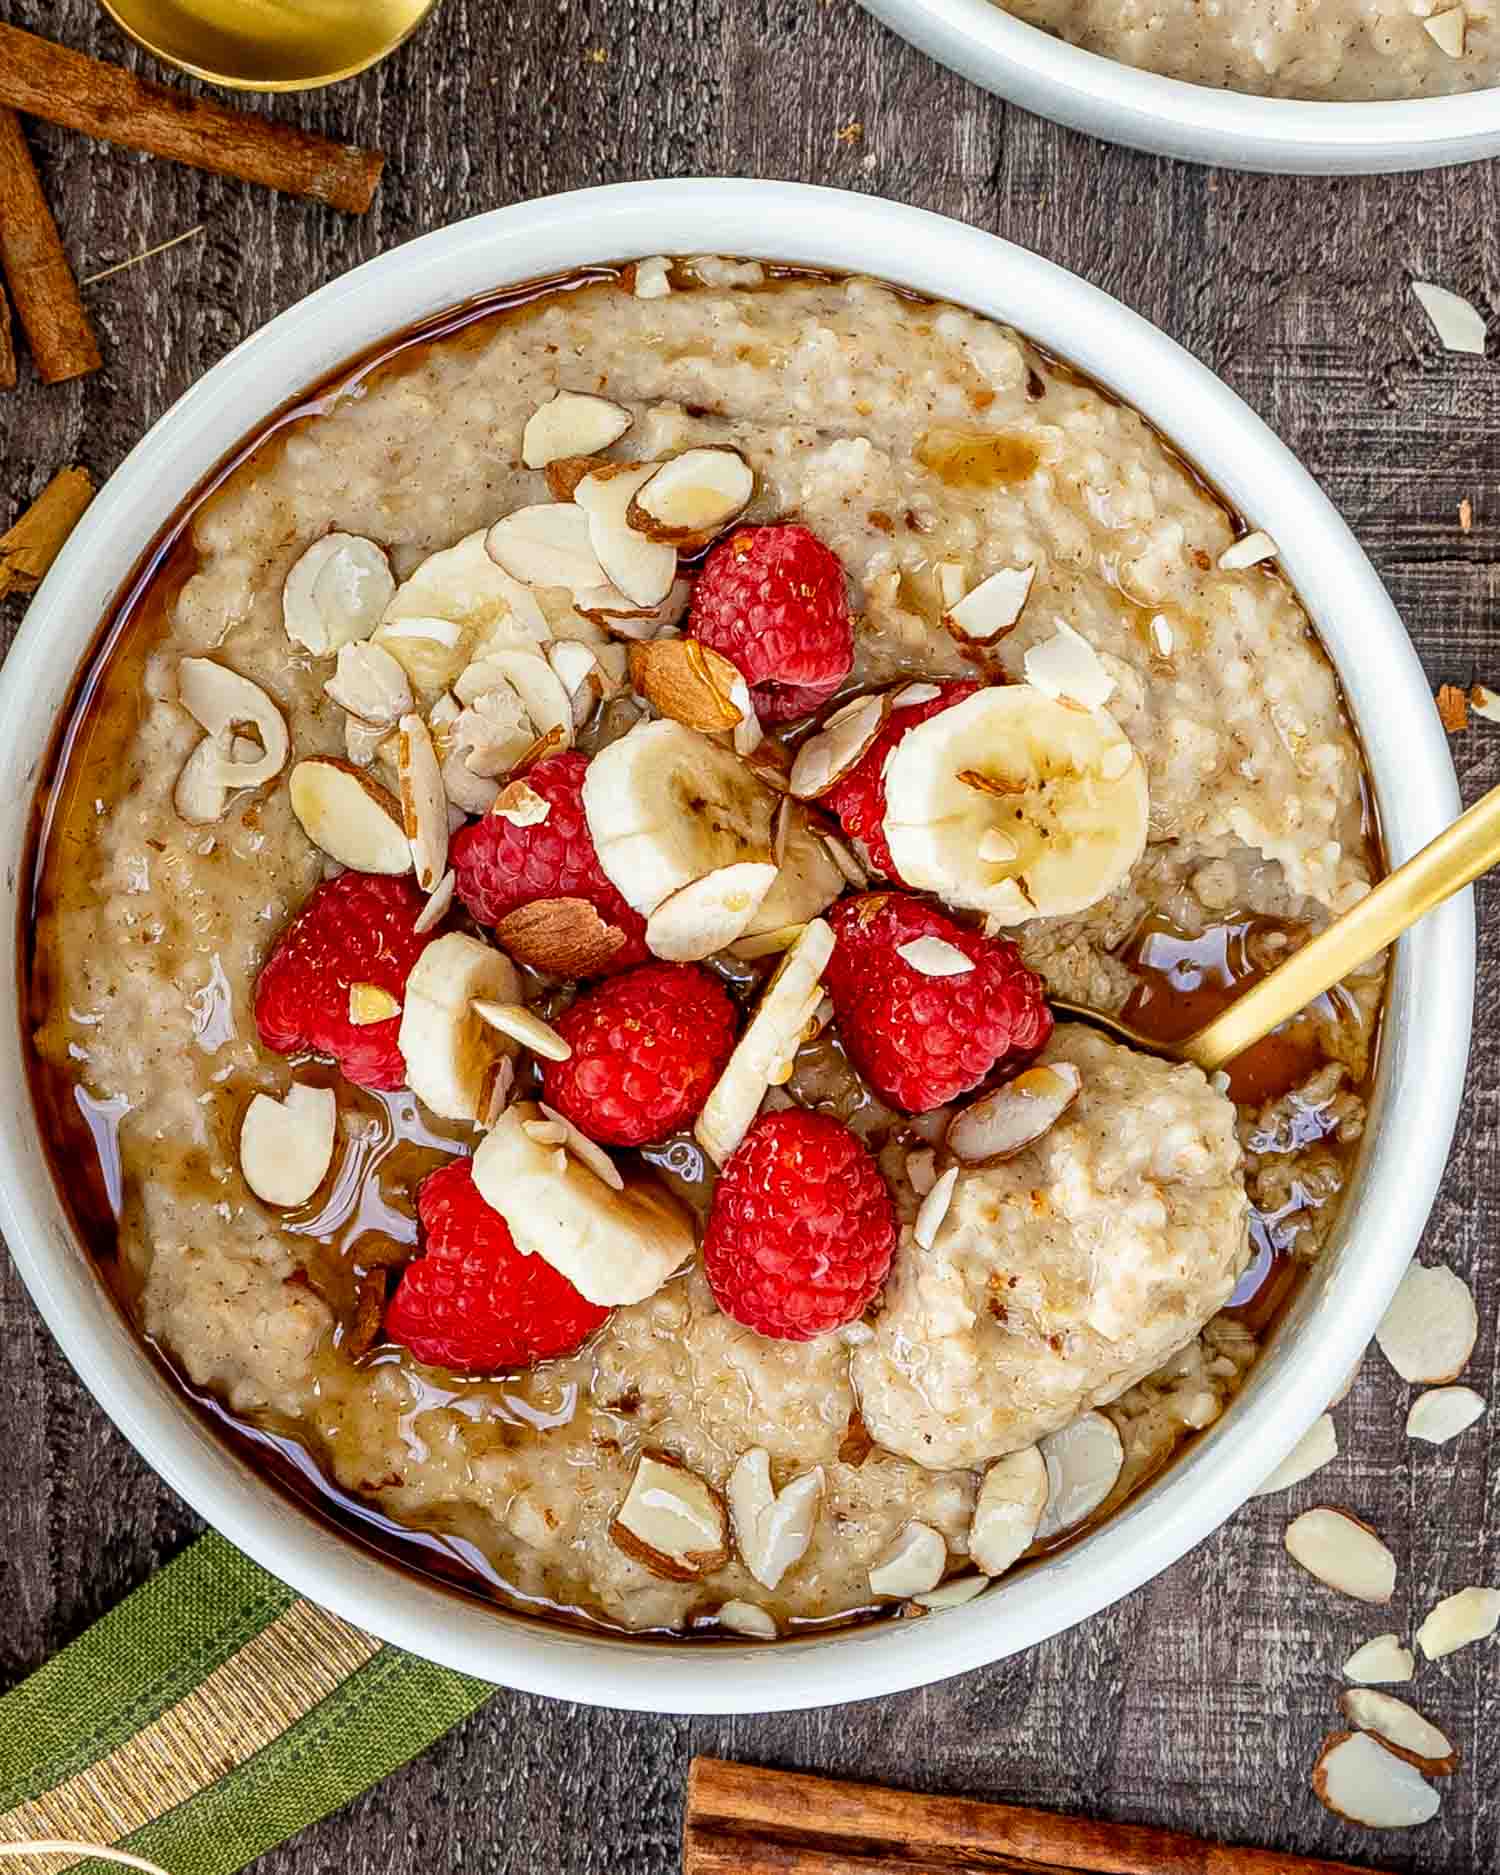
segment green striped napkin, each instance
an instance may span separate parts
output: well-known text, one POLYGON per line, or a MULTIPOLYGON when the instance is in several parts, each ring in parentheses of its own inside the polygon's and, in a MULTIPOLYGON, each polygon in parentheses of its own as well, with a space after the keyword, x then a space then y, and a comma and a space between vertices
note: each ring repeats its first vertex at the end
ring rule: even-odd
MULTIPOLYGON (((494 1688, 386 1645, 303 1599, 212 1533, 204 1537, 21 1685, 0 1699, 0 1843, 60 1839, 118 1847, 181 1875, 229 1875, 276 1844, 342 1805, 414 1756, 484 1702, 494 1688)), ((66 1867, 88 1875, 119 1875, 101 1860, 53 1856, 0 1863, 0 1874, 53 1875, 66 1867)))

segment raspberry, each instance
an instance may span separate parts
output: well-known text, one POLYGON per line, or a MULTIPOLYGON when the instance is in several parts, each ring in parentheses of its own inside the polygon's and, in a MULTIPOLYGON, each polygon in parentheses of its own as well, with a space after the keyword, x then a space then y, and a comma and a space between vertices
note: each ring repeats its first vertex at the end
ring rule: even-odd
POLYGON ((988 939, 959 926, 924 901, 906 895, 874 893, 843 900, 826 914, 838 941, 824 977, 843 1045, 853 1065, 885 1102, 912 1113, 929 1112, 979 1084, 995 1067, 1035 1053, 1044 1045, 1054 1027, 1041 980, 1024 966, 1016 946, 1007 939, 988 939), (925 975, 898 953, 915 938, 938 937, 973 961, 973 970, 948 976, 925 975))
POLYGON ((570 752, 544 758, 524 773, 527 785, 550 804, 546 818, 533 825, 519 826, 503 815, 488 814, 460 831, 451 842, 450 856, 460 900, 479 924, 494 926, 514 910, 541 900, 576 897, 592 904, 604 920, 624 931, 626 941, 610 962, 610 970, 625 969, 646 959, 645 922, 625 901, 600 868, 582 807, 582 784, 587 765, 584 756, 570 752))
POLYGON ((858 1318, 878 1293, 888 1273, 896 1240, 896 1218, 890 1195, 873 1158, 846 1125, 826 1115, 794 1108, 757 1119, 716 1182, 703 1248, 705 1272, 720 1310, 763 1336, 805 1342, 858 1318))
POLYGON ((349 990, 354 983, 372 983, 402 1003, 407 977, 432 936, 416 934, 414 926, 427 901, 410 876, 371 875, 349 870, 319 885, 281 935, 261 970, 255 989, 254 1014, 261 1041, 277 1053, 311 1052, 334 1058, 349 1081, 371 1089, 398 1090, 406 1084, 406 1068, 398 1043, 400 1015, 359 1026, 349 1020, 349 990))
POLYGON ((417 1206, 424 1235, 424 1254, 408 1265, 387 1311, 386 1334, 424 1362, 466 1373, 522 1367, 572 1352, 607 1319, 610 1311, 590 1303, 542 1257, 518 1253, 504 1218, 484 1201, 474 1183, 469 1159, 451 1161, 422 1181, 417 1206))
POLYGON ((748 683, 759 717, 766 722, 785 721, 815 711, 836 692, 852 668, 853 638, 844 571, 838 557, 806 528, 794 524, 737 529, 707 555, 693 591, 689 632, 735 664, 748 683))
POLYGON ((612 1145, 635 1146, 658 1141, 696 1116, 733 1050, 736 1032, 736 1007, 717 979, 693 965, 655 962, 614 978, 577 1000, 555 1024, 574 1052, 568 1060, 544 1065, 544 1098, 592 1139, 612 1145))
POLYGON ((890 754, 908 730, 960 702, 984 686, 974 680, 943 682, 940 696, 894 709, 863 757, 822 796, 818 804, 837 816, 846 835, 858 842, 874 873, 884 877, 898 878, 883 829, 886 804, 883 770, 890 754))

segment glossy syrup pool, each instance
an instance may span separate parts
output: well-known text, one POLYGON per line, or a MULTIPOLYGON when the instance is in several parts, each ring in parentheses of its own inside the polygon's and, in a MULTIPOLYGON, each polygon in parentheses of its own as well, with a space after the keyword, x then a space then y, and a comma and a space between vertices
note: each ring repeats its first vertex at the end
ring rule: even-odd
MULTIPOLYGON (((173 517, 120 601, 84 674, 37 800, 33 900, 20 951, 33 1030, 57 1019, 47 943, 59 869, 86 846, 84 831, 136 720, 129 706, 150 651, 168 633, 173 600, 194 568, 191 519, 221 481, 296 424, 351 390, 402 370, 431 342, 481 345, 499 321, 520 316, 545 297, 616 279, 620 269, 595 268, 484 299, 405 334, 288 406, 173 517)), ((417 1247, 415 1193, 425 1175, 472 1142, 472 1133, 432 1121, 409 1095, 377 1095, 342 1085, 345 1115, 334 1172, 314 1203, 282 1220, 303 1251, 300 1278, 326 1299, 336 1320, 335 1342, 345 1357, 372 1368, 404 1357, 379 1339, 381 1312, 394 1279, 417 1247)), ((587 1610, 519 1597, 483 1547, 461 1529, 420 1528, 396 1521, 333 1481, 307 1447, 287 1427, 235 1414, 220 1398, 190 1384, 166 1348, 152 1349, 183 1393, 246 1462, 314 1514, 424 1576, 530 1612, 591 1627, 602 1625, 587 1610)), ((1132 934, 1121 950, 1138 983, 1125 1014, 1138 1028, 1169 1041, 1204 1023, 1267 968, 1298 933, 1265 920, 1233 919, 1192 934, 1155 922, 1132 934)), ((117 1221, 125 1198, 118 1138, 123 1103, 91 1094, 79 1073, 59 1071, 32 1050, 32 1092, 60 1192, 107 1283, 131 1321, 139 1321, 139 1277, 118 1253, 117 1221)), ((915 453, 940 479, 956 487, 993 486, 1025 479, 1036 463, 1028 438, 942 428, 925 433, 915 453)), ((1271 1327, 1295 1289, 1298 1267, 1280 1218, 1255 1211, 1251 1219, 1256 1255, 1230 1306, 1256 1335, 1271 1327)), ((849 1067, 835 1037, 804 1050, 793 1092, 845 1116, 877 1151, 894 1127, 849 1067)), ((1253 1106, 1290 1089, 1326 1059, 1318 1025, 1299 1020, 1236 1063, 1231 1091, 1253 1106)), ((711 1181, 693 1140, 681 1137, 641 1154, 700 1213, 707 1205, 711 1181)), ((461 1399, 469 1381, 411 1367, 429 1404, 461 1399)), ((197 1011, 207 1041, 224 1015, 226 997, 211 981, 197 1011)), ((507 1397, 519 1419, 542 1425, 546 1412, 536 1391, 507 1397)), ((332 1082, 334 1069, 311 1059, 297 1064, 299 1079, 332 1082)), ((770 963, 738 970, 735 987, 748 998, 770 963)), ((912 594, 915 610, 936 619, 941 605, 926 591, 912 594)), ((1068 369, 1038 352, 1050 371, 1068 369)), ((900 1124, 894 1136, 916 1141, 900 1124)))

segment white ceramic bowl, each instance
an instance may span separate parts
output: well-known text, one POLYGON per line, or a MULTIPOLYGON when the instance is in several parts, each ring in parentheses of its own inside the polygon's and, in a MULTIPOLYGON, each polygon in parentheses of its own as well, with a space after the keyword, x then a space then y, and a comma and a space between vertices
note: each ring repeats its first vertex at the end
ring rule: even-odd
POLYGON ((1163 155, 1246 170, 1315 174, 1376 173, 1432 168, 1476 160, 1500 152, 1500 87, 1457 96, 1371 103, 1330 103, 1259 97, 1155 75, 1076 47, 1005 12, 991 0, 861 0, 868 10, 913 44, 980 85, 1044 117, 1108 140, 1163 155))
MULTIPOLYGON (((24 1092, 15 976, 7 975, 0 1010, 0 1224, 43 1316, 103 1407, 166 1480, 233 1542, 301 1591, 380 1636, 474 1675, 567 1699, 655 1710, 728 1712, 814 1706, 910 1688, 1010 1654, 1089 1616, 1166 1567, 1237 1508, 1321 1410, 1368 1340, 1420 1236, 1445 1160, 1463 1081, 1475 966, 1472 912, 1467 898, 1437 912, 1399 946, 1371 1124, 1335 1242, 1233 1410, 1153 1486, 1090 1538, 961 1611, 771 1647, 594 1640, 511 1617, 409 1576, 285 1502, 217 1442, 151 1365, 78 1247, 55 1195, 24 1092)), ((656 253, 717 251, 874 272, 1015 323, 1153 417, 1255 524, 1268 526, 1341 671, 1370 759, 1389 849, 1403 858, 1457 811, 1455 777, 1424 679, 1399 618, 1348 530, 1302 468, 1234 394, 1170 340, 1105 295, 1032 254, 948 220, 871 198, 777 183, 702 180, 624 185, 520 205, 463 222, 368 263, 281 316, 219 364, 154 427, 100 494, 37 595, 0 679, 0 849, 14 913, 23 872, 32 785, 97 624, 160 524, 210 469, 292 393, 398 329, 484 290, 592 262, 656 253)))

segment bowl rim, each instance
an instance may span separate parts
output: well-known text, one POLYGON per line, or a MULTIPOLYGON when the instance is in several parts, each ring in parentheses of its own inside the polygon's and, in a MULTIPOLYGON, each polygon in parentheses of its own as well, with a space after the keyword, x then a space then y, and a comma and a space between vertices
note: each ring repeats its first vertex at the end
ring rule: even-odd
MULTIPOLYGON (((1420 1237, 1445 1161, 1463 1084, 1474 978, 1473 908, 1467 893, 1439 910, 1398 945, 1368 1140, 1320 1281, 1306 1285, 1290 1327, 1258 1364, 1240 1405, 1102 1529, 960 1611, 776 1644, 602 1640, 524 1621, 418 1580, 309 1517, 295 1515, 201 1424, 148 1358, 76 1245, 53 1188, 24 1090, 18 983, 0 992, 0 1068, 20 1097, 0 1105, 0 1227, 42 1315, 94 1397, 165 1480, 228 1539, 293 1587, 374 1634, 457 1670, 522 1690, 598 1704, 662 1712, 738 1713, 834 1704, 920 1686, 1033 1645, 1138 1588, 1226 1519, 1304 1432, 1363 1350, 1420 1237)), ((1341 671, 1361 729, 1393 863, 1410 854, 1458 810, 1452 758, 1404 626, 1352 535, 1305 470, 1235 394, 1167 336, 1093 286, 1026 250, 938 215, 864 196, 794 184, 713 178, 623 184, 521 203, 449 226, 363 264, 280 315, 213 367, 157 422, 101 491, 34 598, 0 681, 0 845, 17 918, 31 795, 53 724, 111 599, 180 497, 297 389, 404 326, 482 292, 584 263, 658 253, 726 252, 872 273, 1015 323, 1145 411, 1254 523, 1272 526, 1286 565, 1341 671)))
POLYGON ((861 4, 893 30, 947 66, 1026 108, 1077 130, 1158 154, 1235 168, 1287 173, 1380 173, 1468 162, 1500 150, 1500 86, 1448 96, 1384 101, 1332 102, 1266 97, 1191 82, 1140 69, 1070 43, 1005 11, 995 0, 861 0, 861 4))

